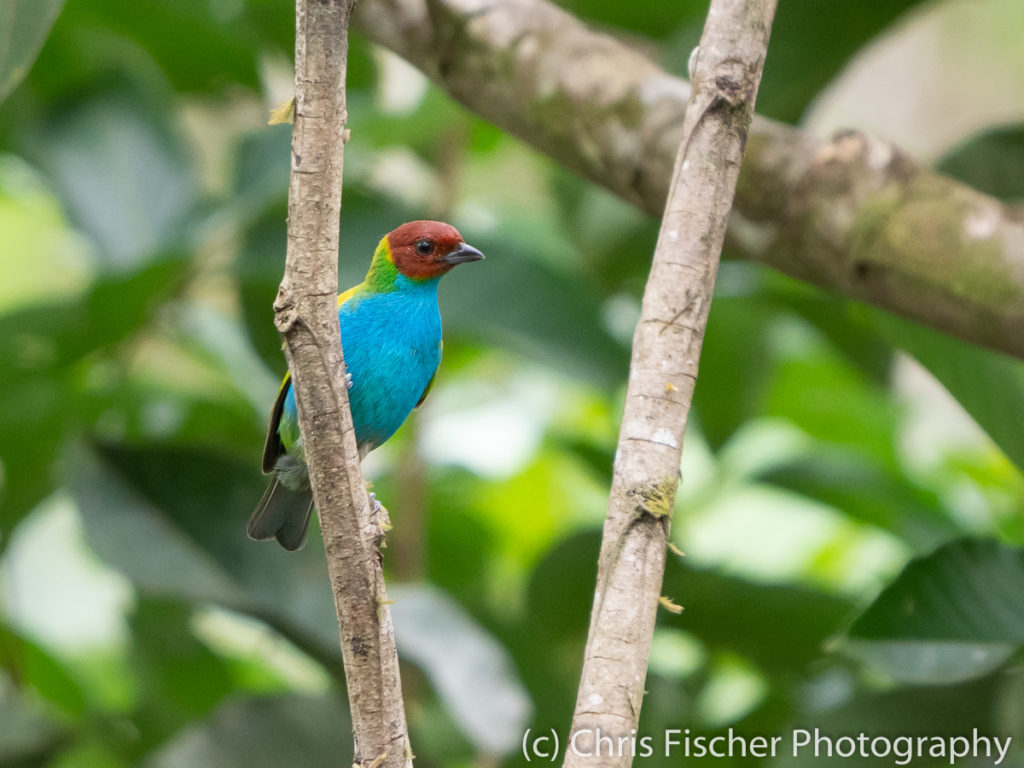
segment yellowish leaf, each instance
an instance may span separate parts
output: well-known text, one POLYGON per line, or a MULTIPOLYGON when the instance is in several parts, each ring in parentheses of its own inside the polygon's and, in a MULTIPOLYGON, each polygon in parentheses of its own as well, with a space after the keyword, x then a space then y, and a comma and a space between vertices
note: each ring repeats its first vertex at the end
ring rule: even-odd
POLYGON ((294 122, 295 100, 293 96, 270 111, 269 125, 275 125, 294 122))

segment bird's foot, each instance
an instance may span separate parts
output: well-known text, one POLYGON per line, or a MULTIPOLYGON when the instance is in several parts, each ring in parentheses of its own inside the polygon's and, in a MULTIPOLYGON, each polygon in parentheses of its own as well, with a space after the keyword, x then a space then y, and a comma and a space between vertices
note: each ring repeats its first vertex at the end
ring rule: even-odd
POLYGON ((373 492, 369 492, 370 510, 370 520, 371 524, 375 530, 375 538, 378 551, 386 547, 386 534, 390 531, 392 527, 387 509, 382 505, 373 492))

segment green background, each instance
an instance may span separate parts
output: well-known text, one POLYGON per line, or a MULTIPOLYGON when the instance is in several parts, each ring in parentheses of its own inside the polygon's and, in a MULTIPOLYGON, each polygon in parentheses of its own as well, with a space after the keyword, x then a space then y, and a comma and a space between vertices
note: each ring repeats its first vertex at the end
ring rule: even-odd
MULTIPOLYGON (((352 754, 336 627, 319 536, 296 555, 244 538, 245 520, 265 486, 258 469, 265 422, 284 365, 270 310, 283 265, 289 126, 266 126, 268 111, 290 95, 293 6, 279 0, 147 0, 0 1, 0 343, 0 765, 66 768, 344 766, 352 754)), ((658 618, 640 733, 676 728, 772 737, 800 728, 878 735, 992 733, 1018 740, 1005 765, 1024 766, 1024 369, 1020 364, 725 255, 709 323, 675 515, 664 593, 686 610, 658 618)), ((377 239, 405 219, 450 219, 489 258, 446 277, 441 293, 446 357, 428 404, 363 467, 396 524, 385 551, 416 763, 424 766, 519 765, 523 730, 567 732, 574 703, 632 333, 658 224, 461 109, 414 71, 352 35, 341 259, 342 288, 360 280, 377 239)), ((1011 92, 985 97, 986 77, 1013 77, 1024 21, 1016 2, 783 1, 776 24, 757 111, 821 131, 831 113, 881 115, 876 104, 918 104, 947 93, 942 110, 974 114, 971 131, 937 137, 945 115, 910 109, 902 127, 912 152, 1007 202, 1024 202, 1024 103, 1011 92), (949 47, 975 55, 943 82, 929 81, 915 33, 970 6, 978 23, 949 33, 949 47), (904 56, 921 92, 878 81, 865 103, 850 81, 881 54, 904 56)), ((567 9, 639 46, 678 73, 701 32, 704 2, 566 2, 567 9)), ((712 764, 807 762, 782 755, 772 760, 715 759, 712 764)), ((639 765, 679 764, 653 756, 639 765)), ((848 758, 843 765, 892 763, 848 758)))

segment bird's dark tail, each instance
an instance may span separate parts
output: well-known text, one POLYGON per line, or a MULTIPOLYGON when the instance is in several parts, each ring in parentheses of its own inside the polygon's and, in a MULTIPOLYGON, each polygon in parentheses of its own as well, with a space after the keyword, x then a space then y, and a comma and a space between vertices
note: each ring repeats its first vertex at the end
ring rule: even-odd
POLYGON ((312 493, 307 489, 303 491, 293 491, 283 486, 275 475, 250 517, 247 526, 248 537, 257 540, 265 540, 276 539, 285 550, 293 551, 302 547, 306 539, 313 503, 312 493))

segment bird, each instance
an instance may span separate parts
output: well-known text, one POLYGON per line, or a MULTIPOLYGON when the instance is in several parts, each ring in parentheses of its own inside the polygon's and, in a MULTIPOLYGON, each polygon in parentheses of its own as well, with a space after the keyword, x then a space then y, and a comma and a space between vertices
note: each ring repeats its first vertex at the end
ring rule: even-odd
MULTIPOLYGON (((457 265, 484 259, 483 253, 466 243, 455 227, 439 221, 419 220, 403 224, 380 239, 363 282, 338 295, 338 311, 351 414, 360 460, 392 437, 414 408, 423 402, 432 386, 442 355, 442 329, 438 297, 439 279, 457 265)), ((262 459, 262 473, 272 475, 271 482, 248 520, 247 535, 254 540, 276 540, 289 552, 301 548, 306 539, 313 503, 290 372, 284 378, 271 412, 262 459)))

